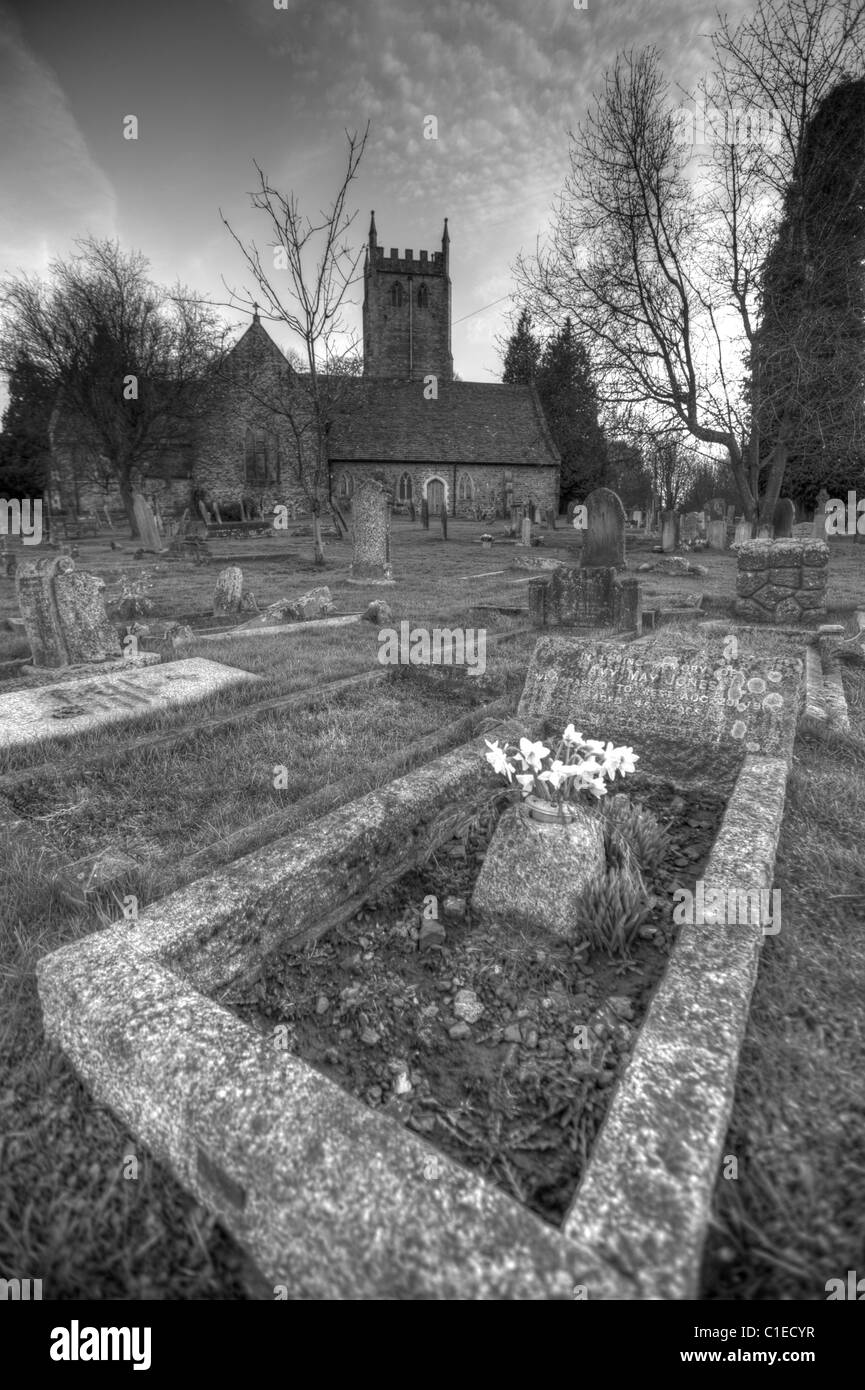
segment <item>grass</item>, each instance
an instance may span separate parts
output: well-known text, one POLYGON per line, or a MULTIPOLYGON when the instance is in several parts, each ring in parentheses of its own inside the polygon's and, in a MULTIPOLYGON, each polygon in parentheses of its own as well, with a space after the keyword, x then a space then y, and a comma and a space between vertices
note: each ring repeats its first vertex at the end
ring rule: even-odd
POLYGON ((865 888, 862 828, 865 823, 865 670, 847 664, 844 675, 853 736, 798 737, 773 885, 781 892, 782 930, 766 939, 737 1080, 735 1103, 724 1152, 738 1158, 738 1178, 717 1181, 714 1228, 707 1243, 702 1297, 729 1300, 824 1300, 826 1280, 865 1267, 865 1218, 861 1198, 865 1167, 865 1040, 862 1002, 865 997, 865 888))
MULTIPOLYGON (((845 671, 854 738, 798 741, 778 868, 785 925, 766 943, 742 1064, 727 1150, 740 1156, 740 1180, 719 1183, 716 1227, 706 1255, 705 1298, 823 1297, 824 1280, 865 1264, 860 1196, 865 1160, 865 1100, 861 1008, 865 971, 862 920, 861 826, 865 823, 865 674, 849 665, 845 671)), ((62 1055, 45 1042, 33 970, 39 957, 98 928, 120 914, 106 900, 86 914, 63 906, 35 849, 10 842, 0 864, 0 1277, 42 1278, 45 1299, 237 1300, 273 1297, 228 1235, 80 1084, 62 1055)), ((137 883, 144 902, 160 893, 159 877, 193 849, 351 772, 356 795, 376 785, 387 755, 454 718, 467 707, 468 691, 413 680, 366 687, 309 709, 278 713, 126 758, 122 745, 147 730, 180 730, 193 719, 374 668, 378 646, 376 628, 362 624, 280 638, 200 643, 182 653, 235 664, 263 677, 254 694, 242 687, 206 701, 194 712, 178 710, 80 737, 0 754, 0 774, 33 765, 37 775, 12 797, 50 845, 72 858, 110 842, 136 856, 150 872, 137 883), (37 765, 87 750, 118 753, 105 767, 44 777, 37 765), (291 773, 287 790, 273 790, 273 767, 283 762, 291 773)), ((450 522, 450 540, 397 521, 394 532, 395 589, 361 589, 346 584, 349 548, 333 545, 331 565, 322 573, 308 563, 309 541, 249 543, 250 557, 272 544, 274 557, 247 565, 246 584, 261 604, 328 582, 340 611, 361 611, 372 597, 387 600, 395 623, 508 628, 523 620, 474 611, 473 604, 526 604, 525 573, 485 574, 509 566, 514 551, 501 544, 486 552, 473 542, 485 526, 450 522)), ((216 566, 152 565, 157 613, 166 618, 208 612, 216 566)), ((533 637, 487 650, 488 697, 521 689, 533 637)), ((830 604, 840 612, 854 607, 863 569, 853 541, 833 543, 830 604)), ((663 576, 663 588, 732 595, 734 558, 699 555, 711 572, 700 581, 663 576)), ((137 569, 129 555, 85 541, 78 561, 113 583, 121 569, 137 569)), ((17 613, 13 584, 0 577, 0 619, 17 613)), ((0 660, 21 654, 20 636, 0 633, 0 660)), ((547 536, 566 550, 579 542, 574 532, 547 536)), ((225 559, 238 542, 215 542, 212 551, 225 559)), ((693 640, 686 624, 662 639, 693 640)), ((652 557, 644 545, 634 563, 652 557)))

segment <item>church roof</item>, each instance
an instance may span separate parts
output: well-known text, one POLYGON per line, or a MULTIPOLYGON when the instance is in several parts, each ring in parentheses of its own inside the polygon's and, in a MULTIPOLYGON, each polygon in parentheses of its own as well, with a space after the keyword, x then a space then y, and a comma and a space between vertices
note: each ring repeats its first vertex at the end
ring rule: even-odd
POLYGON ((329 432, 328 451, 331 462, 398 462, 559 466, 560 456, 551 436, 534 386, 468 382, 439 382, 437 399, 425 399, 423 382, 393 381, 364 378, 347 381, 344 403, 329 432))

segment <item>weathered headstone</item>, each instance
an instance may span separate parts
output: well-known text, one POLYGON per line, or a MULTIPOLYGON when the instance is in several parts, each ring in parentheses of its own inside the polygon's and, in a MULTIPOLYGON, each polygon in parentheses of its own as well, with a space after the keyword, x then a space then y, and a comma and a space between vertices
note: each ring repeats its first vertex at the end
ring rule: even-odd
POLYGON ((16 576, 16 594, 32 653, 34 666, 53 668, 115 658, 122 655, 120 640, 116 630, 107 618, 102 597, 105 582, 98 577, 75 571, 74 562, 65 555, 19 564, 16 576))
POLYGON ((691 545, 696 541, 699 535, 699 514, 693 511, 684 514, 681 518, 680 532, 682 542, 691 545))
POLYGON ((615 631, 642 631, 642 609, 640 588, 636 577, 618 577, 614 567, 579 570, 571 566, 562 566, 554 570, 549 581, 531 581, 529 585, 529 607, 533 624, 539 626, 544 624, 580 627, 608 627, 615 631))
POLYGON ((661 512, 661 542, 663 553, 670 553, 676 549, 678 535, 678 517, 676 511, 666 509, 661 512))
POLYGON ((241 567, 236 566, 229 566, 222 570, 217 577, 214 591, 213 604, 213 612, 215 617, 222 617, 240 613, 242 604, 243 574, 241 567))
POLYGON ((816 539, 827 540, 826 523, 826 504, 831 499, 828 492, 824 486, 817 495, 816 504, 813 521, 813 533, 816 539))
POLYGON ((162 544, 153 514, 146 500, 142 494, 135 492, 133 496, 133 509, 140 540, 141 548, 145 550, 159 552, 162 548, 162 544))
POLYGON ((784 539, 792 537, 792 528, 795 521, 796 508, 794 503, 790 498, 778 498, 773 514, 774 539, 784 539))
POLYGON ((778 624, 809 624, 825 620, 829 554, 827 542, 816 539, 758 539, 740 545, 738 555, 735 611, 737 616, 748 621, 778 624))
POLYGON ((421 501, 421 521, 423 529, 429 529, 429 505, 428 500, 425 496, 421 501))
POLYGON ((388 568, 388 518, 387 495, 381 483, 374 479, 363 479, 356 487, 353 500, 352 519, 354 551, 350 577, 355 580, 375 580, 381 582, 389 579, 388 568))
POLYGON ((726 522, 724 518, 717 519, 713 518, 708 521, 707 534, 708 548, 715 551, 724 551, 727 547, 727 531, 726 522))
POLYGON ((706 505, 705 509, 708 521, 715 520, 725 520, 726 516, 726 503, 724 498, 717 497, 710 500, 706 505))
POLYGON ((572 638, 544 635, 535 646, 517 715, 540 738, 544 729, 552 737, 572 722, 584 735, 634 747, 641 770, 698 779, 728 775, 747 752, 790 758, 801 701, 802 661, 798 657, 741 653, 732 661, 725 658, 725 637, 710 638, 708 647, 685 651, 655 647, 644 652, 607 643, 575 643, 572 638))
POLYGON ((520 536, 520 544, 527 547, 531 547, 532 533, 532 522, 530 517, 526 515, 522 518, 520 536))
POLYGON ((243 682, 258 682, 260 678, 237 668, 197 658, 141 668, 132 668, 101 676, 67 680, 30 690, 17 690, 0 696, 0 747, 14 747, 69 734, 77 734, 133 717, 146 717, 161 709, 200 701, 213 692, 243 682))
POLYGON ((625 514, 623 505, 618 495, 610 489, 602 487, 591 491, 585 501, 587 512, 587 527, 584 533, 581 563, 583 568, 606 567, 625 568, 625 514))
POLYGON ((446 507, 443 505, 441 509, 440 515, 441 531, 442 539, 446 541, 448 538, 448 527, 446 507))
POLYGON ((726 514, 726 522, 728 527, 733 527, 735 523, 735 507, 731 504, 727 507, 726 514))
POLYGON ((738 546, 752 539, 753 531, 753 524, 744 518, 739 518, 736 523, 734 537, 734 545, 738 546))

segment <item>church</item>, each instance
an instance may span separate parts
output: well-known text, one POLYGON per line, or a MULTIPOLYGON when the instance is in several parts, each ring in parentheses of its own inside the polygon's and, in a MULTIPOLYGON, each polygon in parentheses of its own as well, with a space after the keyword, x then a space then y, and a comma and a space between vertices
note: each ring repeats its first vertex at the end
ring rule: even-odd
MULTIPOLYGON (((328 427, 328 495, 347 512, 358 477, 374 474, 389 486, 396 510, 420 509, 425 499, 430 513, 485 520, 509 515, 511 508, 527 502, 544 512, 558 508, 560 460, 534 386, 455 381, 451 342, 450 238, 446 219, 439 251, 429 252, 380 248, 373 212, 364 254, 363 375, 341 381, 328 427)), ((298 388, 298 379, 279 347, 263 327, 257 311, 220 368, 224 385, 192 448, 178 455, 165 480, 148 479, 143 491, 160 494, 163 503, 183 507, 202 500, 226 519, 245 514, 270 513, 275 504, 287 505, 292 516, 306 514, 310 505, 295 476, 296 445, 283 418, 277 419, 265 402, 298 388)))

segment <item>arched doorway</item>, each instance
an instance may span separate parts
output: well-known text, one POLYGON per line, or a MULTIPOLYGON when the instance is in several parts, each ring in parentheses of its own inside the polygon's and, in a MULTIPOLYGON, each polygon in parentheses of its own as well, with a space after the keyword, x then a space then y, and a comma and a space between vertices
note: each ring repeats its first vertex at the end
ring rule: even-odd
POLYGON ((428 480, 426 491, 427 502, 430 515, 440 515, 445 506, 445 485, 441 479, 436 478, 428 480))

